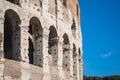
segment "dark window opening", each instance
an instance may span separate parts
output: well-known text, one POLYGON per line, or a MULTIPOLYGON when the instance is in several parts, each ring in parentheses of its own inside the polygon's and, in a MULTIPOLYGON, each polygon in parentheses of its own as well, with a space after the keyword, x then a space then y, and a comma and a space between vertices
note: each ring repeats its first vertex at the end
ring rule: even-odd
POLYGON ((32 40, 29 38, 29 50, 28 48, 29 54, 28 53, 29 59, 29 63, 32 64, 33 64, 33 59, 34 47, 32 40))
POLYGON ((11 59, 11 60, 15 60, 19 61, 21 59, 20 52, 20 26, 19 26, 21 22, 19 17, 16 12, 10 9, 6 11, 5 14, 4 19, 5 17, 4 24, 4 58, 11 59))
POLYGON ((53 47, 53 46, 57 45, 58 41, 57 37, 57 33, 55 29, 56 28, 51 27, 50 29, 49 38, 49 48, 53 47))
POLYGON ((33 35, 32 27, 30 23, 29 30, 28 32, 32 35, 33 35))
POLYGON ((42 44, 43 40, 42 42, 43 35, 42 37, 43 33, 43 30, 41 24, 41 23, 37 17, 33 17, 30 19, 29 26, 29 32, 28 30, 29 36, 29 50, 28 48, 29 52, 29 55, 28 53, 29 57, 29 63, 34 65, 42 67, 43 65, 43 54, 42 50, 43 42, 42 44), (40 62, 37 61, 40 60, 40 62))
POLYGON ((51 66, 52 64, 52 66, 57 64, 58 59, 57 55, 58 57, 57 49, 59 48, 57 47, 58 41, 57 32, 54 26, 51 26, 49 30, 50 30, 49 37, 48 41, 49 39, 48 44, 48 54, 52 57, 52 61, 50 58, 49 61, 49 65, 51 66), (55 61, 55 62, 54 63, 54 61, 55 61))
POLYGON ((16 4, 20 6, 20 0, 6 0, 12 3, 16 4))
POLYGON ((12 22, 11 24, 10 20, 6 14, 5 16, 4 29, 4 53, 5 53, 4 57, 8 59, 12 59, 12 46, 13 48, 12 43, 12 22))
POLYGON ((63 70, 67 71, 69 69, 69 65, 70 55, 70 47, 68 35, 65 33, 63 36, 63 63, 62 64, 63 70), (68 66, 68 67, 67 68, 67 66, 68 66))

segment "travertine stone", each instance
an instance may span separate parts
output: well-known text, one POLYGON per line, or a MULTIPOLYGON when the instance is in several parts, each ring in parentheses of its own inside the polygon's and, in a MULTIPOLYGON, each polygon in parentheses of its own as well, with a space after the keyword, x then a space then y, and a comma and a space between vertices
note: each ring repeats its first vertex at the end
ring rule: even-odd
POLYGON ((83 80, 83 70, 82 49, 82 38, 81 34, 80 17, 80 10, 79 5, 77 0, 0 0, 0 80, 83 80))

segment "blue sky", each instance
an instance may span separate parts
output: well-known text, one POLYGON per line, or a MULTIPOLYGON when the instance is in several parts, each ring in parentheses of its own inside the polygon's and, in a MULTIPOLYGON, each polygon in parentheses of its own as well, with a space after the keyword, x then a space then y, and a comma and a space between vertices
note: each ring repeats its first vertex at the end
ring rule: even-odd
POLYGON ((89 76, 101 76, 116 75, 120 75, 120 0, 79 0, 80 7, 81 11, 81 24, 83 43, 83 49, 84 67, 84 75, 89 76))

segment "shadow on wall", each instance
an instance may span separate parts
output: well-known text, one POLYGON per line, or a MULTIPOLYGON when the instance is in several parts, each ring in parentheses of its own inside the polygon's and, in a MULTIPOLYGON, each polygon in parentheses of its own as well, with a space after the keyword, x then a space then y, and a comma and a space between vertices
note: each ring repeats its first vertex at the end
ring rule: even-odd
POLYGON ((12 3, 16 4, 20 6, 20 0, 6 0, 12 3))
MULTIPOLYGON (((2 33, 0 31, 0 48, 1 49, 2 37, 2 33)), ((0 49, 0 58, 2 57, 2 51, 0 49)))

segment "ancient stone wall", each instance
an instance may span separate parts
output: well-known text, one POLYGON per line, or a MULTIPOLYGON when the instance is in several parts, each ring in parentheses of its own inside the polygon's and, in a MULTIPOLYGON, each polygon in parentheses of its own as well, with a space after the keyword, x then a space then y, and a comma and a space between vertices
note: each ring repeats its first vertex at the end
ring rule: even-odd
POLYGON ((82 40, 80 22, 80 12, 79 5, 77 0, 0 0, 0 80, 83 80, 82 57, 82 40))

